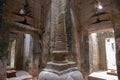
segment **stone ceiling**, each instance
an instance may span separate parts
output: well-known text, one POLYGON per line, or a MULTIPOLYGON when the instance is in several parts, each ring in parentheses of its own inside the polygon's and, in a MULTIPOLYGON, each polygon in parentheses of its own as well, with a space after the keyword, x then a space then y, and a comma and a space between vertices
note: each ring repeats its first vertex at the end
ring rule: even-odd
MULTIPOLYGON (((37 30, 41 32, 41 33, 44 32, 44 31, 46 24, 47 17, 50 6, 51 0, 15 0, 9 1, 11 0, 5 0, 4 16, 4 20, 8 25, 9 26, 13 27, 13 26, 17 27, 17 26, 21 28, 21 26, 24 26, 23 29, 27 27, 28 29, 33 30, 37 30), (24 7, 27 2, 28 7, 27 8, 28 12, 29 12, 27 16, 23 16, 19 15, 21 9, 24 9, 24 7), (27 19, 27 23, 22 25, 20 23, 24 21, 25 17, 27 19)), ((75 18, 75 23, 78 27, 79 28, 86 27, 90 26, 88 27, 95 25, 93 26, 98 26, 99 23, 102 27, 103 26, 105 22, 105 24, 109 24, 111 20, 111 16, 114 15, 113 12, 119 13, 118 9, 120 10, 118 6, 119 6, 120 1, 118 0, 71 0, 71 5, 73 14, 75 18), (100 1, 103 7, 103 9, 98 11, 95 7, 96 1, 100 1), (97 11, 101 13, 100 14, 96 14, 97 11)), ((108 27, 107 25, 106 27, 108 27)), ((109 27, 111 27, 110 25, 109 27)), ((98 28, 99 30, 99 27, 98 28)))
POLYGON ((114 14, 115 15, 119 13, 118 9, 120 8, 117 6, 116 7, 116 2, 119 6, 120 1, 118 0, 71 0, 72 9, 75 17, 75 21, 78 27, 82 27, 86 28, 85 27, 90 29, 91 26, 92 28, 91 30, 93 30, 93 27, 94 26, 97 28, 95 29, 94 30, 99 29, 100 29, 101 26, 101 29, 107 28, 111 27, 111 22, 114 14), (99 10, 95 8, 95 4, 97 4, 96 1, 100 1, 102 6, 103 6, 103 9, 101 10, 99 10))
POLYGON ((50 6, 50 0, 15 0, 9 1, 11 0, 5 0, 4 15, 3 19, 4 19, 5 24, 9 24, 7 26, 9 27, 13 27, 14 30, 18 30, 14 28, 17 28, 24 29, 28 30, 25 28, 28 28, 30 30, 37 30, 41 32, 44 31, 45 23, 47 16, 48 11, 50 6), (20 12, 21 8, 22 10, 25 9, 25 5, 27 5, 26 10, 24 11, 28 12, 24 15, 21 15, 20 12), (25 20, 26 18, 26 22, 25 20))

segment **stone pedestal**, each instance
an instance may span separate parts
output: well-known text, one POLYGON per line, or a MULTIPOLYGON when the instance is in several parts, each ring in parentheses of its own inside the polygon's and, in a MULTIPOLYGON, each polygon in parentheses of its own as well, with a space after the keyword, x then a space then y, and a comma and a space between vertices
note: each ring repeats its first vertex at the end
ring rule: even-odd
POLYGON ((67 62, 57 63, 53 62, 49 62, 48 61, 47 66, 39 75, 39 76, 38 80, 83 80, 83 78, 81 72, 77 69, 76 64, 75 62, 67 62))
POLYGON ((48 62, 46 68, 44 69, 43 70, 39 75, 39 76, 38 80, 83 80, 83 77, 81 73, 76 66, 76 63, 74 62, 67 61, 65 57, 67 55, 67 51, 53 51, 52 55, 53 53, 53 58, 52 62, 48 62))

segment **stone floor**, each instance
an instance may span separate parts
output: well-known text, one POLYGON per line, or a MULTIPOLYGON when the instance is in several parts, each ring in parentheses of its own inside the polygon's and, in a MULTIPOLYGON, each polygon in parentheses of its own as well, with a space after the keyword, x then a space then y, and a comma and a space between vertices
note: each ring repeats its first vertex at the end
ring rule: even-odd
POLYGON ((107 71, 101 71, 97 72, 94 72, 89 75, 88 80, 118 80, 118 77, 114 75, 111 75, 107 74, 107 71))
MULTIPOLYGON (((9 80, 36 80, 38 79, 33 79, 32 74, 31 76, 28 72, 24 71, 16 71, 16 77, 11 77, 6 79, 9 80)), ((9 72, 10 74, 10 71, 9 72)))

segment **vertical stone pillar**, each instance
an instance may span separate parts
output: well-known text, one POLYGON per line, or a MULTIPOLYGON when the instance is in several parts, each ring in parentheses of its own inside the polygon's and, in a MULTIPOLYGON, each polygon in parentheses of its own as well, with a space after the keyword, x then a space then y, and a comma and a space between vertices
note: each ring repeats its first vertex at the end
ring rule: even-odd
POLYGON ((32 66, 33 58, 33 39, 31 35, 29 34, 24 34, 24 49, 23 60, 23 64, 24 70, 28 71, 31 66, 32 66))
POLYGON ((120 32, 119 34, 120 30, 118 27, 116 30, 115 28, 115 36, 116 48, 116 58, 117 70, 118 79, 120 80, 120 32))
POLYGON ((81 70, 82 68, 82 73, 83 73, 85 77, 89 74, 89 67, 90 69, 89 62, 89 39, 88 30, 84 28, 83 29, 82 33, 82 37, 81 50, 82 54, 81 55, 81 68, 82 66, 81 70))
POLYGON ((120 6, 119 8, 120 1, 118 0, 110 0, 112 4, 113 5, 109 5, 111 6, 111 11, 112 15, 111 13, 112 22, 114 30, 115 36, 116 50, 116 57, 117 71, 118 79, 120 80, 120 21, 119 23, 120 19, 120 16, 119 18, 120 12, 120 6))
MULTIPOLYGON (((3 17, 2 19, 3 14, 4 2, 4 0, 0 0, 0 44, 3 45, 1 44, 7 43, 8 39, 8 35, 9 31, 8 33, 8 28, 6 28, 5 24, 3 27, 2 23, 3 17), (4 42, 5 43, 3 43, 3 42, 4 42)), ((2 56, 2 58, 0 60, 0 80, 6 80, 6 55, 2 56)), ((7 52, 7 47, 2 54, 1 52, 0 55, 8 53, 7 52)), ((0 49, 3 49, 3 46, 0 46, 0 49)))
POLYGON ((0 80, 6 80, 6 71, 4 61, 3 63, 1 59, 0 62, 0 80))
MULTIPOLYGON (((58 10, 59 13, 55 15, 58 15, 57 19, 57 23, 55 31, 55 40, 54 47, 52 53, 52 61, 47 63, 47 65, 45 69, 39 74, 39 76, 38 80, 83 80, 82 74, 79 71, 76 66, 76 63, 74 62, 70 62, 66 60, 66 57, 68 53, 67 44, 66 28, 65 23, 65 12, 66 4, 66 0, 55 0, 57 1, 59 2, 56 4, 55 2, 56 7, 57 5, 58 10)), ((55 1, 53 0, 51 0, 53 1, 55 1)))
POLYGON ((1 27, 2 20, 3 10, 3 6, 4 0, 0 0, 0 29, 1 27))
POLYGON ((15 61, 15 66, 17 70, 22 70, 23 68, 23 60, 24 46, 24 34, 18 34, 18 36, 16 42, 16 48, 15 61))
POLYGON ((34 77, 38 76, 39 72, 39 69, 42 67, 39 67, 43 64, 41 64, 42 60, 41 57, 42 59, 41 54, 41 49, 39 41, 39 35, 38 34, 34 34, 32 35, 33 39, 33 55, 32 53, 33 57, 33 66, 32 73, 33 77, 34 77))
POLYGON ((99 55, 98 44, 98 40, 97 35, 98 37, 97 33, 91 33, 89 36, 89 49, 87 50, 89 50, 88 54, 89 52, 88 56, 89 54, 89 59, 87 60, 91 60, 87 62, 89 62, 90 69, 90 73, 96 71, 100 70, 99 69, 99 55))

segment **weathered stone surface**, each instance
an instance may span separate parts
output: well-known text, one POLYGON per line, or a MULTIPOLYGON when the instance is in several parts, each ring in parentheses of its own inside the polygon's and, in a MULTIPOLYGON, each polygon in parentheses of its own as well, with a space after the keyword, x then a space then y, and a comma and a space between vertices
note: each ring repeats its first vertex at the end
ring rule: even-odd
MULTIPOLYGON (((88 37, 89 31, 91 31, 108 28, 114 28, 115 32, 116 43, 117 59, 118 76, 120 77, 120 33, 120 10, 119 3, 120 5, 120 0, 70 0, 71 4, 71 6, 70 4, 74 24, 74 28, 73 33, 75 33, 75 55, 76 59, 79 69, 83 71, 83 72, 87 71, 89 75, 89 54, 88 41, 88 37), (96 12, 97 11, 94 5, 95 5, 96 1, 101 1, 101 2, 103 6, 103 12, 104 10, 107 14, 100 15, 95 17, 92 17, 96 12), (92 23, 96 21, 97 18, 104 19, 109 19, 109 21, 106 21, 98 23, 93 25, 92 23), (89 30, 88 31, 87 33, 85 29, 89 30)), ((43 34, 41 38, 45 38, 40 41, 41 45, 42 53, 42 61, 45 65, 49 59, 49 61, 53 50, 55 46, 57 47, 56 50, 60 49, 63 50, 67 47, 65 45, 63 48, 64 43, 61 43, 61 41, 55 41, 57 37, 57 39, 60 40, 66 37, 58 37, 54 36, 56 35, 56 32, 60 31, 56 29, 58 28, 57 27, 61 25, 65 25, 58 19, 62 19, 60 17, 61 14, 65 13, 64 8, 65 3, 64 0, 28 0, 29 7, 30 13, 33 16, 29 17, 27 16, 28 23, 30 24, 30 29, 34 29, 42 33, 43 34), (52 1, 52 5, 50 8, 50 4, 52 1), (61 6, 58 6, 59 3, 61 3, 61 6), (47 15, 49 11, 49 15, 47 17, 47 15), (54 45, 55 43, 56 42, 57 45, 54 45), (60 10, 61 8, 62 10, 62 11, 60 10)), ((15 0, 9 1, 11 0, 5 0, 5 8, 4 16, 5 24, 12 23, 10 24, 14 24, 11 22, 20 21, 24 19, 24 18, 13 13, 19 13, 19 10, 22 9, 25 3, 25 0, 15 0)), ((11 31, 29 33, 33 31, 29 30, 27 30, 25 29, 29 26, 24 25, 20 25, 20 26, 24 27, 22 29, 18 27, 19 25, 16 26, 14 25, 8 25, 7 30, 9 26, 11 29, 11 31), (16 27, 15 29, 14 26, 16 27)), ((2 20, 2 18, 1 20, 3 9, 3 2, 4 0, 0 0, 0 25, 2 20)), ((3 29, 1 33, 4 32, 9 32, 5 29, 3 29)), ((60 36, 63 35, 65 34, 60 34, 60 36)), ((70 33, 68 33, 71 38, 70 33)), ((67 40, 62 40, 63 42, 67 40)), ((59 59, 61 57, 60 55, 59 59)), ((99 63, 102 64, 102 63, 103 62, 99 63)), ((1 28, 1 24, 0 26, 1 28)))
POLYGON ((60 1, 56 0, 52 0, 53 2, 55 1, 59 3, 54 3, 54 5, 56 5, 58 9, 58 14, 55 15, 59 15, 58 16, 56 20, 57 21, 57 25, 55 27, 55 34, 54 32, 55 36, 54 34, 55 39, 54 46, 52 53, 52 60, 53 58, 52 62, 48 62, 47 65, 47 66, 39 75, 39 79, 37 80, 83 80, 83 77, 79 70, 77 68, 75 62, 70 62, 66 60, 66 56, 68 53, 67 40, 66 31, 65 14, 66 4, 66 0, 62 0, 60 1))
POLYGON ((0 80, 5 80, 6 78, 6 71, 5 66, 7 65, 3 64, 5 63, 0 60, 0 80))
POLYGON ((80 72, 77 68, 78 67, 74 67, 76 66, 75 62, 70 62, 56 63, 50 62, 46 65, 48 66, 39 74, 39 79, 37 80, 83 80, 82 74, 80 72))

